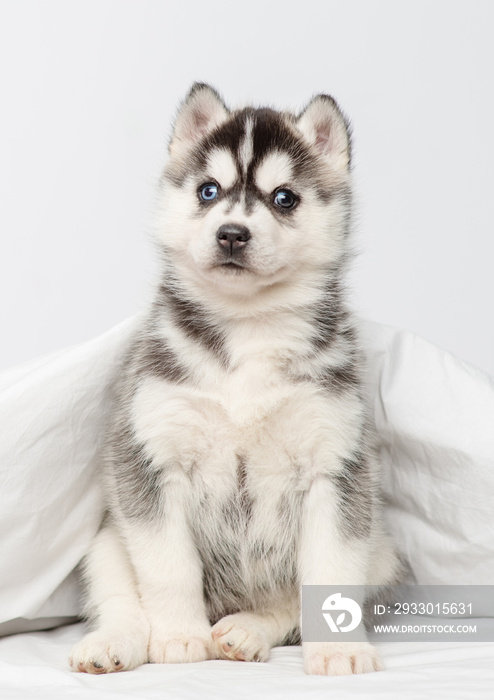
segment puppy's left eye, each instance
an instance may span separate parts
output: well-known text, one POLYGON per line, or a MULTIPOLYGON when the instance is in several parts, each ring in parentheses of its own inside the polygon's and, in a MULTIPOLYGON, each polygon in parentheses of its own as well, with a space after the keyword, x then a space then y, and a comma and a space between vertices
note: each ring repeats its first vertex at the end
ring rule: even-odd
POLYGON ((214 183, 207 183, 202 185, 199 190, 199 194, 200 198, 204 201, 211 201, 215 199, 218 195, 218 186, 214 183))
POLYGON ((297 199, 293 192, 287 189, 280 189, 275 192, 274 199, 274 203, 278 206, 285 209, 289 209, 294 207, 297 201, 297 199))

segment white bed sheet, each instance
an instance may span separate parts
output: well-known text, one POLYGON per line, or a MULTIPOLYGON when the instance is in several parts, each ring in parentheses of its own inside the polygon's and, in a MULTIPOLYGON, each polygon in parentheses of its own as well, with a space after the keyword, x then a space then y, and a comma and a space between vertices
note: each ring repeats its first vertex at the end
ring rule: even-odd
MULTIPOLYGON (((309 700, 313 698, 383 700, 388 698, 404 700, 488 700, 494 697, 494 643, 388 643, 379 645, 385 664, 385 671, 361 676, 333 677, 308 676, 303 673, 301 647, 280 647, 272 650, 270 661, 261 664, 217 660, 191 664, 146 665, 130 672, 96 676, 71 672, 67 664, 68 650, 85 632, 82 623, 45 632, 22 634, 0 639, 0 699, 5 700, 29 700, 40 698, 52 700, 69 700, 89 697, 93 700, 123 700, 127 698, 173 700, 239 700, 257 698, 273 700, 309 700)), ((489 621, 494 635, 494 619, 489 621)))

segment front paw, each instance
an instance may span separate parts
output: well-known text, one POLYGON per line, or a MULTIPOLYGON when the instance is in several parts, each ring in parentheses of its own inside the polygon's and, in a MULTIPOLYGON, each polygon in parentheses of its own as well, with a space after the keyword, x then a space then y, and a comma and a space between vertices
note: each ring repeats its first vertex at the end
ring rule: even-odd
POLYGON ((88 634, 72 649, 69 661, 71 668, 75 671, 93 674, 99 674, 130 670, 147 662, 147 640, 145 636, 135 633, 123 634, 118 630, 112 631, 96 631, 88 634))
POLYGON ((216 658, 216 656, 213 652, 210 635, 200 631, 190 634, 155 632, 152 631, 148 651, 149 663, 191 663, 216 658))
POLYGON ((383 670, 381 658, 375 647, 366 642, 344 642, 340 643, 320 642, 305 642, 303 646, 304 669, 307 674, 328 675, 335 676, 357 674, 383 670))
POLYGON ((221 658, 242 661, 266 661, 269 656, 270 647, 262 632, 256 626, 248 614, 240 612, 223 617, 213 626, 211 634, 216 648, 217 655, 221 658))

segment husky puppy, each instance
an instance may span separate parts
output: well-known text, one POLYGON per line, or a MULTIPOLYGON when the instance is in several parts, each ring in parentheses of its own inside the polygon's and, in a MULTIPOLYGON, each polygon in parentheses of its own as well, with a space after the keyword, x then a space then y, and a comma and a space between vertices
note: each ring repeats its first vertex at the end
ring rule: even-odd
MULTIPOLYGON (((333 98, 317 95, 300 115, 250 107, 230 112, 212 87, 195 83, 179 110, 169 148, 170 156, 160 186, 156 235, 162 252, 162 277, 153 305, 132 348, 118 387, 118 403, 110 424, 103 461, 108 513, 86 559, 87 615, 94 629, 71 651, 72 669, 98 674, 131 669, 143 663, 195 662, 212 658, 265 661, 272 646, 300 642, 300 587, 304 584, 387 584, 396 578, 399 566, 392 544, 382 530, 378 491, 378 469, 360 390, 360 362, 356 333, 344 301, 343 280, 348 244, 351 203, 349 126, 333 98)), ((302 645, 306 673, 334 675, 367 672, 382 668, 378 653, 369 643, 319 643, 302 645)))

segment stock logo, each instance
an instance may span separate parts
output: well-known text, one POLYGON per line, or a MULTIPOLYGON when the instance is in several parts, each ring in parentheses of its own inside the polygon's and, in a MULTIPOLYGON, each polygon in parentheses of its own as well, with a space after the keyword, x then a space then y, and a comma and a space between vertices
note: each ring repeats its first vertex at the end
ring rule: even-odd
POLYGON ((362 612, 358 603, 354 599, 342 597, 341 593, 335 593, 326 598, 322 606, 322 614, 332 632, 349 632, 357 628, 361 621, 362 617, 362 612))

